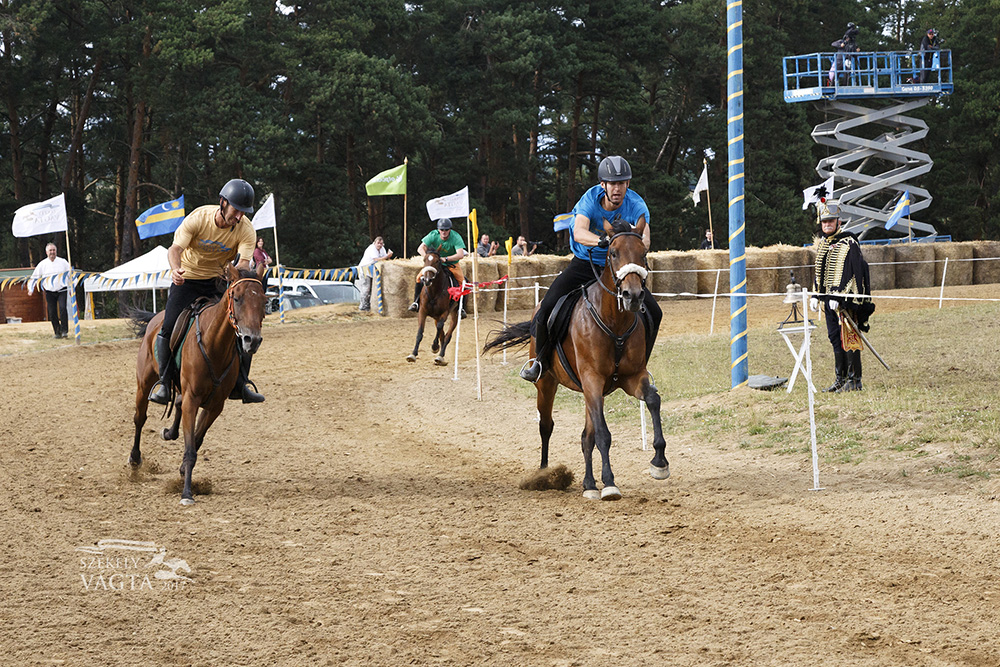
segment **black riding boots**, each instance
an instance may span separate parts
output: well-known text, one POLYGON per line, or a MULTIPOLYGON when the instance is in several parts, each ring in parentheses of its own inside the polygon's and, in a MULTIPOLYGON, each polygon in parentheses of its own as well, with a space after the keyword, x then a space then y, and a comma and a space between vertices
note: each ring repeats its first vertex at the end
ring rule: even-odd
POLYGON ((419 312, 419 301, 421 292, 423 285, 419 280, 416 284, 414 295, 414 300, 408 308, 409 312, 419 312))
POLYGON ((842 350, 834 350, 835 362, 835 380, 833 384, 827 388, 822 392, 840 392, 847 383, 848 370, 847 365, 847 353, 842 350))
POLYGON ((862 374, 861 353, 860 349, 855 351, 849 351, 844 353, 847 361, 847 378, 845 383, 841 388, 836 391, 840 392, 857 391, 862 391, 862 374))
POLYGON ((252 357, 243 353, 241 349, 237 348, 239 359, 239 373, 237 381, 229 397, 230 400, 242 400, 243 403, 259 403, 265 401, 265 397, 256 391, 256 386, 253 382, 249 380, 249 374, 252 357))
POLYGON ((150 402, 165 405, 169 402, 170 394, 169 386, 170 380, 170 352, 169 339, 161 335, 158 335, 154 341, 154 350, 159 370, 159 380, 153 385, 148 398, 150 402))
POLYGON ((547 339, 547 330, 544 330, 544 325, 536 320, 533 324, 536 345, 535 350, 536 354, 534 358, 530 359, 520 371, 521 378, 533 383, 537 382, 544 370, 544 366, 548 365, 550 356, 551 356, 547 339))

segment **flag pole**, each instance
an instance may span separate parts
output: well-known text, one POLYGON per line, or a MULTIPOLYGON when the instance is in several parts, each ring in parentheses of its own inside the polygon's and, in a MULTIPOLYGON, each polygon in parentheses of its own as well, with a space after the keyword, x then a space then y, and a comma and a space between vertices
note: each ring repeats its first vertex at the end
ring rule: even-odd
POLYGON ((482 400, 481 358, 480 353, 478 309, 478 297, 479 291, 478 282, 478 229, 476 209, 473 209, 469 217, 472 225, 472 232, 475 236, 473 250, 473 278, 472 293, 474 325, 474 335, 476 355, 477 387, 477 400, 482 400))
MULTIPOLYGON (((716 247, 714 239, 714 233, 712 221, 712 214, 710 194, 710 189, 707 178, 706 180, 706 195, 709 223, 709 230, 712 236, 711 245, 711 249, 715 249, 716 247)), ((703 158, 703 164, 705 169, 707 170, 707 159, 703 158)))
MULTIPOLYGON (((408 259, 409 257, 407 247, 407 198, 408 182, 403 194, 404 198, 403 235, 403 259, 408 259)), ((404 157, 404 172, 408 170, 408 157, 404 157)))
POLYGON ((285 315, 284 300, 282 299, 283 291, 283 272, 281 268, 277 232, 277 225, 279 209, 279 200, 278 193, 276 192, 271 194, 275 202, 275 223, 273 227, 275 254, 275 272, 277 273, 278 281, 279 320, 281 324, 285 324, 285 315))
POLYGON ((66 243, 67 261, 70 266, 70 271, 67 280, 68 300, 74 327, 74 339, 76 344, 81 344, 81 333, 77 306, 75 296, 75 287, 73 281, 73 269, 70 246, 70 239, 68 231, 68 223, 65 231, 66 239, 66 243))

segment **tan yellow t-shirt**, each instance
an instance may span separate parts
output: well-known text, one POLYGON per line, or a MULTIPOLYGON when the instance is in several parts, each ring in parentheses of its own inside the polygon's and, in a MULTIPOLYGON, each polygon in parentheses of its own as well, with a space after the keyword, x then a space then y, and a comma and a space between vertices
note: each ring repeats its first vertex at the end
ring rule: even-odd
POLYGON ((234 227, 223 229, 215 225, 215 214, 219 209, 218 204, 200 206, 186 216, 174 235, 174 245, 182 247, 181 266, 185 271, 185 279, 211 279, 222 275, 223 266, 238 256, 248 259, 252 256, 255 243, 255 233, 249 218, 245 216, 234 227))

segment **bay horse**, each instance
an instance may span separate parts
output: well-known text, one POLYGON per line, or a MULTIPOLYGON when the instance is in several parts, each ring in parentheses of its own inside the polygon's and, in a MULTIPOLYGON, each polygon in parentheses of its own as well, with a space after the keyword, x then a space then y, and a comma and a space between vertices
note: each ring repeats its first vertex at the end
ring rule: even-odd
MULTIPOLYGON (((553 362, 535 383, 541 442, 541 469, 548 466, 548 447, 553 428, 552 408, 555 395, 560 385, 583 393, 586 405, 582 447, 586 471, 583 480, 584 497, 588 499, 617 500, 621 498, 621 491, 616 487, 609 456, 611 436, 604 414, 604 397, 618 389, 645 402, 652 418, 654 455, 650 464, 650 474, 655 480, 667 479, 670 474, 660 416, 661 399, 647 369, 647 333, 640 314, 646 277, 646 248, 642 238, 645 223, 642 219, 634 230, 624 221, 613 226, 606 221, 603 229, 611 237, 605 267, 598 280, 582 291, 582 297, 573 308, 567 334, 561 342, 563 353, 553 353, 553 362), (601 456, 603 489, 598 492, 593 472, 592 456, 595 445, 601 456)), ((530 340, 531 357, 535 355, 535 339, 530 334, 530 321, 506 326, 486 344, 485 351, 494 351, 522 345, 530 340)))
MULTIPOLYGON (((178 425, 182 428, 185 446, 180 472, 183 478, 182 505, 192 505, 194 501, 191 489, 192 473, 200 447, 209 428, 221 413, 227 400, 237 381, 239 365, 238 344, 248 356, 254 354, 262 341, 261 328, 265 313, 266 298, 262 280, 267 267, 260 263, 255 271, 239 270, 227 263, 224 275, 228 285, 220 301, 201 310, 196 316, 183 344, 179 371, 174 374, 170 389, 172 401, 166 410, 176 409, 171 427, 162 429, 161 436, 164 440, 175 440, 178 436, 178 425)), ((158 368, 154 347, 163 317, 162 312, 150 317, 144 329, 144 336, 138 354, 136 370, 137 386, 134 417, 135 433, 129 463, 133 468, 141 464, 140 440, 141 429, 146 420, 150 389, 158 379, 158 368)), ((179 319, 175 327, 185 327, 187 323, 179 319)))
POLYGON ((415 345, 411 354, 407 356, 407 362, 415 362, 423 336, 426 319, 430 317, 436 324, 436 332, 431 350, 439 353, 434 359, 434 363, 441 366, 448 365, 444 355, 458 321, 459 302, 452 299, 448 291, 450 270, 443 265, 439 252, 441 248, 434 248, 425 253, 422 267, 418 275, 419 279, 423 284, 419 301, 418 326, 415 345), (446 322, 448 327, 445 333, 446 322))

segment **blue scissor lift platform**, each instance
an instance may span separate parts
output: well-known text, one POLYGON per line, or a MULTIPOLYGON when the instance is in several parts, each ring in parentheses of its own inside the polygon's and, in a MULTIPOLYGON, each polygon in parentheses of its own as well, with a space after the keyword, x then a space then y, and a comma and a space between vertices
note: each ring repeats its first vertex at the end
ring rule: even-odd
MULTIPOLYGON (((910 191, 910 215, 928 207, 932 199, 928 191, 909 182, 932 169, 933 162, 928 154, 905 146, 926 137, 927 124, 906 114, 954 91, 950 50, 924 52, 817 53, 787 57, 783 59, 784 98, 787 103, 812 102, 831 119, 816 126, 811 134, 816 142, 842 151, 820 160, 816 170, 823 181, 834 175, 835 187, 832 196, 839 200, 846 228, 863 238, 872 228, 884 227, 899 196, 905 191, 910 191), (885 129, 879 134, 859 129, 866 125, 878 125, 885 129), (885 169, 878 173, 868 173, 874 169, 885 169)), ((935 234, 934 226, 904 217, 893 229, 909 236, 915 231, 935 234)))

